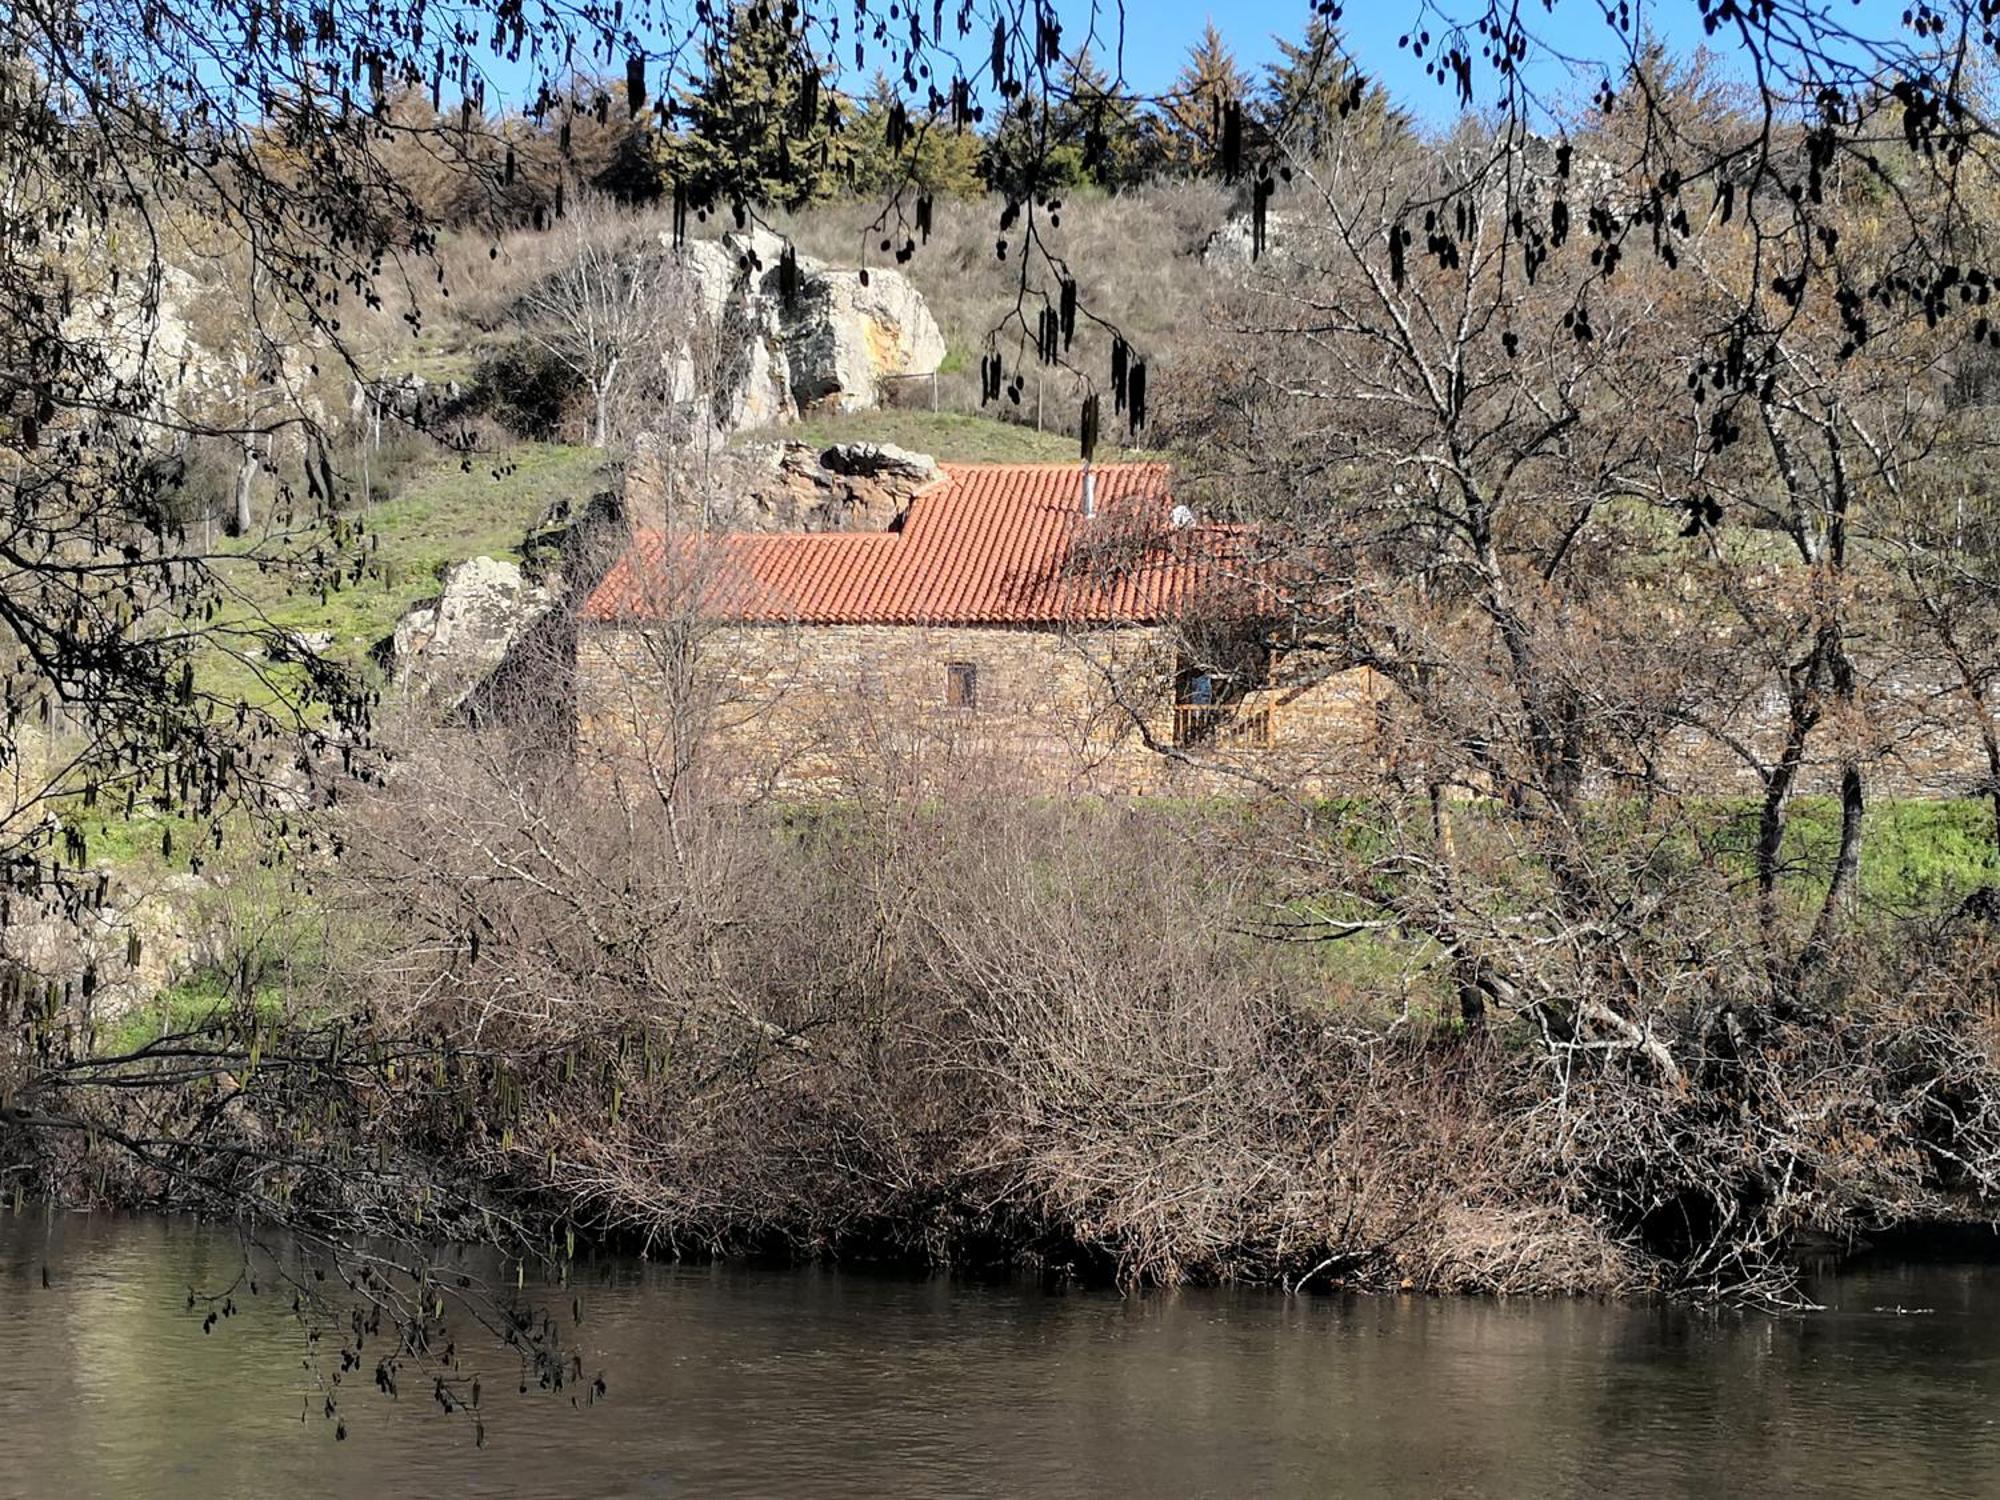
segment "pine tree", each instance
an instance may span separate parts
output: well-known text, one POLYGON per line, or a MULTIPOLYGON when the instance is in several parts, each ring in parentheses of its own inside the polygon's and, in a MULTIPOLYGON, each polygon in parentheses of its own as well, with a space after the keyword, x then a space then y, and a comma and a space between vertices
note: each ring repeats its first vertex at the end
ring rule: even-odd
POLYGON ((600 79, 586 85, 554 110, 547 124, 566 172, 578 183, 630 204, 656 201, 668 190, 665 159, 652 110, 633 111, 626 107, 624 80, 600 79))
POLYGON ((1308 159, 1324 156, 1342 135, 1366 149, 1376 150, 1412 135, 1412 122, 1405 112, 1393 106, 1379 86, 1363 83, 1340 46, 1339 34, 1324 19, 1314 18, 1299 43, 1276 39, 1281 59, 1266 68, 1262 127, 1293 156, 1308 159))
POLYGON ((1247 108, 1252 103, 1250 83, 1237 64, 1224 39, 1211 21, 1190 53, 1168 96, 1159 103, 1155 120, 1163 165, 1170 171, 1186 176, 1218 175, 1223 169, 1222 119, 1224 110, 1231 102, 1247 108))
POLYGON ((775 12, 766 0, 752 0, 733 8, 723 42, 710 54, 707 73, 698 87, 678 100, 675 111, 683 128, 664 145, 668 172, 693 199, 780 205, 795 209, 836 194, 846 181, 848 147, 843 131, 848 106, 826 82, 824 68, 799 32, 793 11, 775 12))
POLYGON ((1009 102, 985 143, 980 167, 988 188, 1011 199, 1024 200, 1061 194, 1089 180, 1080 146, 1061 140, 1059 121, 1051 116, 1039 94, 1027 93, 1009 102))
POLYGON ((1107 190, 1134 186, 1148 175, 1152 161, 1140 105, 1131 95, 1117 88, 1086 47, 1070 60, 1051 120, 1050 141, 1077 149, 1086 179, 1107 190))
POLYGON ((907 184, 922 192, 940 196, 977 196, 982 190, 980 137, 969 129, 955 126, 942 114, 925 119, 904 114, 900 125, 894 123, 904 106, 889 78, 878 72, 865 102, 855 115, 847 136, 852 184, 862 194, 887 193, 907 184), (904 139, 892 150, 891 135, 899 130, 904 139))

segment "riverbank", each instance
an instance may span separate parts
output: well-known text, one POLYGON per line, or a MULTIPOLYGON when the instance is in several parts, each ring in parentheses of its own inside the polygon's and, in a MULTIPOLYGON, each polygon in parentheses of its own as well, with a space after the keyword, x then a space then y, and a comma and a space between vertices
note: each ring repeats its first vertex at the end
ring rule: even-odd
POLYGON ((688 1259, 746 1257, 1024 1270, 1094 1285, 1242 1284, 1316 1290, 1795 1301, 1802 1255, 1914 1223, 2000 1219, 2000 940, 1948 879, 1892 881, 1868 863, 1829 925, 1831 849, 1798 814, 1765 901, 1737 811, 1711 803, 1597 805, 1566 847, 1501 803, 1450 811, 1388 795, 1362 802, 1171 805, 1023 802, 982 795, 973 762, 957 795, 914 775, 814 818, 701 793, 607 788, 525 738, 501 733, 424 740, 326 824, 343 853, 309 873, 234 878, 209 1011, 163 1010, 159 1030, 93 1024, 83 998, 10 987, 0 999, 22 1045, 9 1055, 0 1143, 12 1193, 243 1216, 326 1236, 486 1242, 535 1264, 593 1243, 688 1259))

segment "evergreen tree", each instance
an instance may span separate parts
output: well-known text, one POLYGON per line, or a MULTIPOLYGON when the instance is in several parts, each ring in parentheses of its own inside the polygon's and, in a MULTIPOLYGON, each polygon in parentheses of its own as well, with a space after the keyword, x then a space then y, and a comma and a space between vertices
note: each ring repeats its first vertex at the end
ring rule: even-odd
POLYGON ((1060 125, 1038 94, 1028 93, 1009 101, 985 144, 980 168, 989 189, 1015 200, 1058 195, 1089 181, 1080 145, 1063 142, 1058 133, 1060 125))
POLYGON ((1411 135, 1413 126, 1408 114, 1392 105, 1380 87, 1362 82, 1340 46, 1338 32, 1322 18, 1313 19, 1299 43, 1277 38, 1280 60, 1268 66, 1264 85, 1263 128, 1292 155, 1309 159, 1325 155, 1342 133, 1368 149, 1379 149, 1411 135))
POLYGON ((836 194, 846 180, 848 147, 843 131, 847 105, 826 83, 823 66, 807 45, 791 10, 775 11, 766 0, 751 0, 732 9, 723 40, 709 55, 707 73, 698 87, 677 101, 676 111, 683 128, 664 145, 668 172, 693 198, 780 205, 795 209, 836 194))
POLYGON ((670 188, 665 179, 667 164, 652 110, 633 111, 626 106, 624 80, 600 79, 558 106, 547 124, 563 168, 578 183, 625 203, 647 203, 659 199, 670 188))
POLYGON ((1154 121, 1162 164, 1170 171, 1187 176, 1218 175, 1223 169, 1223 112, 1231 102, 1247 108, 1253 103, 1251 86, 1212 20, 1190 53, 1168 96, 1160 104, 1154 121))
POLYGON ((1144 181, 1157 157, 1149 138, 1149 126, 1136 99, 1117 88, 1086 49, 1064 64, 1052 103, 1030 90, 1009 101, 987 142, 983 167, 988 186, 1010 197, 1049 196, 1086 184, 1116 190, 1144 181))
POLYGON ((865 102, 856 113, 847 136, 853 187, 865 195, 892 191, 906 184, 926 193, 942 196, 977 196, 982 190, 980 137, 972 131, 955 126, 942 114, 926 119, 904 115, 900 127, 893 123, 904 106, 890 79, 878 72, 865 102), (892 149, 890 136, 899 128, 904 138, 892 149))
POLYGON ((1111 190, 1135 185, 1148 176, 1153 157, 1139 101, 1117 88, 1086 47, 1069 62, 1051 122, 1050 141, 1077 150, 1085 179, 1111 190))

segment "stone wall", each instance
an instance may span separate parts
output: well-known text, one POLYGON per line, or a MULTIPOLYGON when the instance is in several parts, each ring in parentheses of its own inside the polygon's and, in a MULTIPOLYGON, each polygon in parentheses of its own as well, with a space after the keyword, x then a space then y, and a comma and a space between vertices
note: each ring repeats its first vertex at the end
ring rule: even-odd
MULTIPOLYGON (((1389 774, 1424 775, 1405 759, 1425 742, 1401 723, 1406 709, 1365 669, 1338 670, 1308 654, 1279 658, 1270 684, 1251 693, 1207 743, 1176 746, 1172 647, 1164 631, 1148 628, 1073 634, 1047 629, 848 626, 723 628, 703 635, 679 716, 665 708, 659 632, 602 627, 587 629, 579 653, 579 723, 590 753, 636 765, 669 757, 675 720, 698 723, 729 783, 786 796, 839 797, 894 775, 937 785, 957 776, 1028 792, 1192 796, 1253 792, 1263 782, 1316 796, 1365 791, 1389 774), (951 663, 975 668, 978 703, 967 710, 946 703, 951 663), (1244 733, 1268 714, 1269 734, 1244 733)), ((1983 796, 1989 780, 1980 741, 1963 703, 1936 683, 1903 676, 1871 679, 1855 714, 1830 716, 1817 728, 1796 790, 1810 796, 1836 792, 1841 758, 1851 752, 1864 764, 1870 799, 1983 796)), ((1754 798, 1761 787, 1754 769, 1711 736, 1686 729, 1669 735, 1655 764, 1597 768, 1588 789, 1602 795, 1650 776, 1682 795, 1754 798)), ((1784 705, 1775 695, 1730 717, 1749 726, 1735 740, 1769 760, 1779 752, 1784 705)))
POLYGON ((1205 744, 1175 747, 1172 649, 1162 631, 1144 628, 1072 634, 1049 629, 878 626, 728 627, 702 632, 692 649, 693 670, 678 673, 671 664, 686 660, 671 629, 591 627, 578 642, 578 724, 583 755, 629 776, 676 763, 675 744, 698 738, 728 783, 787 796, 841 796, 893 777, 939 784, 962 776, 999 789, 1046 793, 1202 795, 1254 789, 1261 780, 1322 790, 1360 785, 1375 764, 1379 688, 1371 673, 1285 672, 1255 695, 1205 744), (974 670, 976 701, 969 709, 948 702, 953 664, 974 670), (1269 714, 1269 735, 1240 733, 1243 722, 1269 714))

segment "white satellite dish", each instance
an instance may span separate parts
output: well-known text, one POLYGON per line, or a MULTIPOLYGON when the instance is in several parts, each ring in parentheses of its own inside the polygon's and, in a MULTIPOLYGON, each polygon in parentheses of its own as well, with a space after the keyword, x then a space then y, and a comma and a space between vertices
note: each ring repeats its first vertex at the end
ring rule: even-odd
POLYGON ((1186 529, 1196 523, 1196 517, 1194 511, 1185 504, 1176 504, 1170 515, 1170 523, 1174 529, 1186 529))

